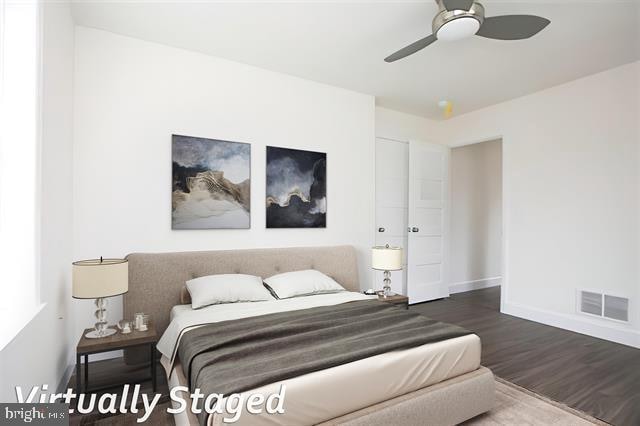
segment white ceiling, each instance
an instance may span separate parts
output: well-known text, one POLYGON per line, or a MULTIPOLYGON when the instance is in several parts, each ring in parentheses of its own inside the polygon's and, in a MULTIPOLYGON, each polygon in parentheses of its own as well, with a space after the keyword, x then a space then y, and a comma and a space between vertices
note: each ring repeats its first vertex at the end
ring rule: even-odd
POLYGON ((217 1, 173 2, 76 0, 72 9, 77 24, 101 29, 229 59, 377 96, 378 105, 432 118, 440 118, 437 102, 444 99, 453 101, 455 114, 468 112, 640 59, 640 2, 608 0, 592 1, 484 1, 487 16, 516 13, 535 14, 549 18, 553 23, 545 30, 530 40, 505 42, 476 37, 456 42, 439 42, 410 57, 392 64, 384 63, 383 58, 402 47, 431 33, 431 20, 437 10, 435 1, 355 1, 221 2, 217 1))

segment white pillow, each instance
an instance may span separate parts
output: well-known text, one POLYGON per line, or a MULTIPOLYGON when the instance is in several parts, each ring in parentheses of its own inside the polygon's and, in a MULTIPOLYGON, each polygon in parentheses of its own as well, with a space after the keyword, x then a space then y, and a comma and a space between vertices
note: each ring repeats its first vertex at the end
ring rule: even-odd
POLYGON ((263 280, 273 291, 279 299, 283 299, 298 296, 331 293, 342 291, 346 291, 344 288, 331 278, 317 270, 304 270, 292 272, 282 273, 263 280))
POLYGON ((270 293, 264 286, 260 277, 250 275, 238 274, 221 274, 200 277, 187 281, 186 285, 191 297, 192 308, 196 309, 215 304, 242 302, 275 300, 270 293))

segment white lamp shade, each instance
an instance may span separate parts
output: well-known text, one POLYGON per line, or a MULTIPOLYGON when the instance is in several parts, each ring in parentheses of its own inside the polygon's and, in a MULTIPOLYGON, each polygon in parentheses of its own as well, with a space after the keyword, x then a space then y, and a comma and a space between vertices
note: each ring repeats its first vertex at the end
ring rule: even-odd
POLYGON ((389 271, 402 269, 402 248, 398 247, 380 246, 372 247, 372 268, 378 270, 389 271))
POLYGON ((85 298, 90 299, 108 297, 119 295, 128 292, 128 261, 124 259, 94 259, 73 262, 72 281, 72 296, 75 298, 85 298))

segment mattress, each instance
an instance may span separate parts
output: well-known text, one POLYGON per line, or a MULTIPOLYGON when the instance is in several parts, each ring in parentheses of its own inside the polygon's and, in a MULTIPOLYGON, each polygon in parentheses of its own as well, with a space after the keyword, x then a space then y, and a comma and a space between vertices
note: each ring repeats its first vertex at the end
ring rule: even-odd
MULTIPOLYGON (((299 425, 319 423, 440 382, 476 370, 480 365, 481 344, 479 338, 473 334, 399 351, 394 351, 264 386, 243 393, 247 395, 258 393, 265 395, 277 393, 282 385, 286 386, 284 414, 251 414, 243 412, 236 424, 257 426, 266 425, 299 425)), ((171 360, 172 354, 165 348, 161 362, 167 373, 169 387, 186 386, 187 382, 178 359, 171 360)), ((295 301, 290 305, 301 306, 330 302, 344 303, 337 301, 350 297, 344 295, 338 298, 324 297, 321 302, 316 295, 295 301)), ((197 424, 196 417, 188 411, 176 416, 176 425, 197 424)), ((209 415, 209 425, 225 425, 222 419, 234 417, 226 413, 209 415)), ((265 309, 256 303, 279 303, 285 300, 273 302, 257 302, 248 307, 236 307, 240 310, 247 309, 258 313, 265 309)), ((172 310, 173 320, 185 314, 189 308, 183 306, 172 310)))
POLYGON ((171 322, 164 332, 157 346, 161 354, 173 360, 176 351, 182 335, 187 331, 200 326, 216 322, 233 320, 281 312, 305 309, 315 307, 335 305, 353 301, 374 299, 378 296, 368 296, 357 292, 341 291, 343 292, 297 297, 286 299, 255 302, 244 302, 213 305, 194 310, 188 305, 179 305, 172 308, 170 315, 171 322))

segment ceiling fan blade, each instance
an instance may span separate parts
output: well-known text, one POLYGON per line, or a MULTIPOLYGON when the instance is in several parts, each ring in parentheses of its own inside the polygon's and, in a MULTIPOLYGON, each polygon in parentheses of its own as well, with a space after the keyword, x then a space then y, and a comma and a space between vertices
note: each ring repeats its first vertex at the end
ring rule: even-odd
POLYGON ((443 4, 447 11, 458 10, 463 10, 467 11, 471 8, 474 3, 474 0, 443 0, 443 4))
POLYGON ((385 57, 385 62, 393 62, 408 56, 419 51, 428 46, 437 40, 436 36, 432 34, 409 45, 399 50, 386 58, 385 57))
POLYGON ((550 20, 538 16, 528 15, 506 15, 502 16, 490 17, 484 19, 484 21, 476 35, 492 39, 507 40, 518 40, 530 38, 541 31, 550 24, 550 20))

